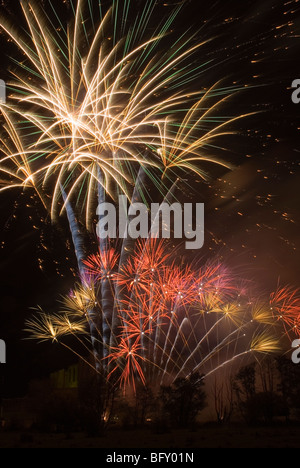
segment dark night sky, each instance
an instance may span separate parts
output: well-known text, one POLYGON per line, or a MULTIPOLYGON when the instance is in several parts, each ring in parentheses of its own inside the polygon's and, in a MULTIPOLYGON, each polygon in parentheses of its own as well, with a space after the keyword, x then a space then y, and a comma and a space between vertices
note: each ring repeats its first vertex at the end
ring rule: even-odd
MULTIPOLYGON (((300 274, 299 235, 299 188, 300 184, 299 153, 300 105, 292 104, 290 85, 295 78, 299 78, 300 1, 231 1, 209 2, 190 0, 186 8, 186 13, 180 17, 179 27, 190 25, 197 29, 200 37, 217 36, 201 53, 198 60, 213 59, 213 65, 203 73, 204 87, 223 77, 227 83, 237 82, 256 86, 242 92, 229 112, 264 110, 260 114, 240 123, 241 136, 234 139, 231 148, 237 167, 232 172, 214 174, 209 185, 194 181, 195 201, 206 203, 206 240, 201 256, 220 255, 231 265, 240 269, 244 275, 267 288, 275 287, 278 279, 298 286, 300 274)), ((29 193, 14 192, 0 194, 0 259, 1 291, 0 338, 7 340, 7 360, 5 375, 7 392, 22 394, 26 389, 26 381, 33 376, 46 373, 53 364, 53 356, 60 356, 52 346, 35 344, 23 340, 24 321, 31 313, 30 308, 40 304, 54 307, 59 294, 71 287, 74 278, 69 269, 75 265, 71 250, 66 257, 64 240, 67 232, 63 227, 53 226, 35 199, 31 199, 29 193), (42 227, 39 221, 42 215, 44 222, 42 227), (44 262, 40 270, 39 258, 44 262)), ((1 35, 2 63, 0 77, 5 79, 10 63, 4 39, 1 35)), ((15 2, 1 1, 2 7, 6 12, 16 13, 15 2)), ((162 5, 175 2, 159 2, 164 14, 169 7, 162 5)))

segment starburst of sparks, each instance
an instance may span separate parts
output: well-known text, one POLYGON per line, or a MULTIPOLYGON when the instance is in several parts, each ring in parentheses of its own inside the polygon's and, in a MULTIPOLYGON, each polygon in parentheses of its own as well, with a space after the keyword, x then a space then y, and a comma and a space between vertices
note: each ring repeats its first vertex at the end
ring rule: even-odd
MULTIPOLYGON (((187 78, 193 73, 196 78, 203 65, 195 69, 187 64, 203 45, 184 35, 162 54, 163 42, 167 34, 166 25, 160 26, 150 37, 143 21, 137 27, 137 31, 127 31, 121 26, 121 37, 117 38, 117 13, 115 4, 107 11, 92 37, 87 34, 84 1, 78 0, 72 26, 55 28, 36 2, 21 2, 27 30, 19 32, 6 18, 1 18, 0 26, 23 55, 9 85, 11 92, 7 103, 2 103, 0 109, 4 122, 1 149, 0 169, 4 176, 1 189, 33 187, 53 217, 62 212, 70 200, 75 200, 86 212, 86 225, 91 228, 93 206, 97 189, 101 185, 108 196, 115 198, 115 187, 130 198, 138 168, 143 166, 154 179, 154 169, 160 171, 162 178, 171 177, 176 170, 194 172, 204 179, 209 176, 201 166, 204 161, 230 168, 232 163, 218 159, 213 155, 214 141, 232 130, 233 122, 245 116, 221 117, 219 110, 227 99, 238 91, 235 87, 224 88, 219 82, 206 91, 185 91, 187 78), (110 24, 115 21, 114 41, 108 41, 110 24), (62 198, 61 187, 67 195, 62 198)), ((179 14, 181 8, 176 8, 173 18, 179 14)))
POLYGON ((296 289, 291 286, 285 286, 281 287, 279 286, 270 296, 270 310, 274 319, 275 319, 283 323, 287 334, 295 333, 300 336, 299 324, 300 318, 300 293, 299 289, 296 289))
MULTIPOLYGON (((104 355, 98 354, 99 365, 107 369, 106 379, 116 375, 121 386, 135 388, 138 381, 153 386, 169 382, 178 377, 185 377, 200 370, 209 376, 225 366, 230 366, 240 358, 254 355, 279 352, 283 331, 281 325, 265 306, 266 302, 261 298, 259 302, 251 300, 251 293, 244 288, 242 293, 236 278, 230 275, 230 271, 218 262, 210 262, 197 268, 175 265, 172 255, 159 239, 144 240, 145 263, 141 254, 141 242, 128 260, 129 268, 124 270, 131 273, 125 281, 122 274, 119 277, 116 264, 114 272, 108 279, 112 295, 115 296, 117 288, 121 287, 123 293, 120 300, 115 302, 118 324, 115 329, 112 323, 108 324, 111 336, 110 341, 105 341, 101 325, 102 311, 101 280, 95 281, 91 293, 78 288, 66 298, 60 314, 55 314, 52 321, 48 315, 39 315, 36 326, 34 319, 30 319, 28 326, 34 339, 40 339, 44 333, 44 338, 58 341, 62 340, 64 334, 87 335, 87 330, 92 321, 98 332, 98 344, 100 348, 106 347, 104 355), (155 252, 155 244, 159 255, 156 262, 149 262, 149 248, 145 248, 147 242, 152 242, 151 252, 155 252), (141 276, 141 271, 131 270, 133 264, 139 269, 143 265, 142 286, 138 281, 134 284, 134 278, 141 276), (89 314, 86 310, 92 307, 91 300, 98 305, 93 310, 93 314, 89 314), (164 263, 160 262, 160 255, 163 255, 164 263), (83 326, 83 317, 86 321, 85 330, 83 326)), ((101 278, 102 263, 98 262, 99 275, 94 271, 94 277, 101 278)), ((270 297, 283 298, 275 293, 270 297)))

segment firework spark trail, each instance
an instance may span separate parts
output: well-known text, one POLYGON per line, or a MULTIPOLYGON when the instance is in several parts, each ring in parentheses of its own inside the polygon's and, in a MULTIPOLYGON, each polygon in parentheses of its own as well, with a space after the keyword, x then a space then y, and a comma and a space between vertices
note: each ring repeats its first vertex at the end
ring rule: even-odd
MULTIPOLYGON (((252 321, 249 321, 233 331, 228 335, 219 343, 202 359, 197 364, 190 373, 190 375, 198 371, 198 369, 202 366, 217 353, 222 349, 224 345, 228 345, 232 343, 232 342, 237 343, 238 340, 233 341, 229 341, 234 335, 238 334, 246 328, 252 324, 252 321)), ((191 356, 187 358, 187 359, 178 373, 175 378, 179 377, 180 373, 183 372, 191 356)), ((198 347, 197 346, 193 352, 196 351, 198 347)), ((225 360, 225 362, 230 362, 230 360, 225 360)), ((227 349, 228 351, 228 346, 227 349)))
MULTIPOLYGON (((157 326, 155 332, 154 342, 153 344, 154 348, 153 357, 153 362, 156 366, 158 363, 158 353, 160 349, 161 351, 160 345, 159 345, 162 332, 162 324, 161 319, 162 321, 162 315, 161 311, 162 307, 162 304, 161 304, 158 310, 157 326)), ((153 371, 154 373, 154 368, 153 371)))
MULTIPOLYGON (((130 383, 135 391, 136 386, 135 379, 135 374, 137 373, 143 383, 145 383, 145 378, 141 366, 140 361, 142 361, 140 351, 140 345, 137 341, 130 346, 128 346, 128 341, 121 339, 118 348, 112 349, 113 352, 107 357, 113 362, 125 358, 125 363, 121 375, 120 380, 121 384, 125 389, 130 383)), ((120 369, 119 363, 113 368, 108 376, 108 380, 113 374, 113 373, 120 369)))
MULTIPOLYGON (((205 374, 206 379, 207 378, 211 375, 215 373, 220 369, 224 368, 225 367, 244 356, 245 356, 251 353, 251 350, 246 350, 246 351, 236 354, 231 358, 223 362, 213 369, 205 374)), ((201 378, 204 379, 204 377, 201 378)))
POLYGON ((168 354, 166 362, 164 367, 163 372, 161 379, 161 384, 163 383, 165 375, 166 375, 168 366, 172 358, 173 353, 176 348, 178 340, 182 335, 182 330, 186 323, 189 323, 189 321, 187 317, 185 317, 179 327, 177 333, 172 347, 169 353, 168 354))
MULTIPOLYGON (((200 280, 200 287, 201 291, 200 298, 196 296, 198 288, 195 284, 195 278, 193 274, 190 278, 188 274, 186 277, 186 283, 192 285, 187 287, 181 286, 180 288, 183 292, 177 295, 175 309, 171 312, 175 314, 178 302, 183 300, 184 296, 188 299, 187 304, 190 300, 195 301, 195 296, 203 307, 203 297, 202 292, 204 278, 207 280, 205 286, 206 290, 209 294, 209 297, 213 297, 213 308, 209 310, 210 313, 215 312, 221 312, 220 305, 221 299, 220 294, 215 301, 215 294, 216 284, 218 285, 217 289, 220 290, 220 274, 216 275, 217 283, 214 274, 219 272, 219 265, 212 267, 208 266, 205 273, 200 280), (215 290, 211 293, 210 289, 215 290)), ((184 370, 185 366, 189 360, 193 358, 195 354, 199 351, 204 341, 208 341, 209 336, 218 326, 228 314, 228 310, 222 317, 213 324, 210 329, 205 332, 200 340, 194 336, 198 343, 194 350, 193 349, 181 369, 184 370)), ((173 324, 177 325, 175 322, 171 321, 165 342, 164 350, 163 350, 161 366, 163 365, 163 359, 166 354, 171 328, 173 324)), ((226 279, 222 281, 224 290, 226 283, 226 279)), ((173 345, 171 352, 175 349, 173 345)), ((186 341, 189 342, 189 336, 186 341)), ((180 304, 181 307, 184 304, 180 304)))
MULTIPOLYGON (((195 369, 200 367, 204 362, 208 360, 210 356, 213 356, 226 341, 228 346, 228 339, 235 333, 240 331, 244 325, 233 332, 224 338, 223 341, 215 346, 204 359, 201 358, 199 363, 199 357, 197 360, 195 357, 201 349, 202 344, 206 341, 209 346, 209 335, 213 333, 215 329, 218 330, 218 326, 228 317, 228 312, 223 312, 224 314, 221 318, 215 321, 208 330, 205 327, 201 338, 194 337, 197 342, 194 348, 189 350, 189 354, 185 361, 181 364, 179 366, 175 364, 171 372, 172 375, 175 367, 177 367, 178 371, 176 376, 174 380, 180 376, 180 374, 185 374, 187 365, 190 360, 193 358, 196 364, 195 369)), ((196 328, 201 329, 199 322, 199 319, 194 326, 196 328)), ((186 339, 186 343, 188 343, 191 336, 190 334, 186 339)), ((217 314, 221 312, 221 309, 214 311, 217 314)), ((174 345, 171 351, 172 353, 175 348, 174 345)), ((211 310, 209 313, 214 313, 211 310)), ((176 338, 178 340, 178 333, 176 338)), ((219 341, 218 336, 217 337, 217 341, 219 341)), ((223 308, 226 310, 226 307, 223 308)), ((165 370, 167 366, 166 364, 165 370)), ((193 372, 189 373, 192 374, 193 372)), ((204 315, 201 316, 204 317, 204 315)))
POLYGON ((77 260, 79 272, 80 276, 84 276, 85 268, 84 270, 84 265, 85 253, 83 247, 83 242, 78 223, 74 212, 72 208, 70 203, 67 201, 67 197, 65 192, 62 186, 60 187, 65 203, 67 216, 72 238, 75 251, 75 255, 77 260))
POLYGON ((243 356, 245 356, 256 352, 265 354, 278 353, 280 350, 278 339, 274 338, 274 335, 268 334, 264 332, 262 333, 258 333, 253 336, 250 344, 250 348, 240 353, 236 354, 231 358, 223 362, 205 374, 205 378, 206 378, 215 373, 219 370, 227 366, 243 356))
MULTIPOLYGON (((83 249, 83 243, 81 233, 74 213, 70 204, 66 199, 66 195, 62 186, 61 189, 66 205, 66 210, 74 246, 81 280, 84 287, 93 290, 93 288, 90 277, 86 273, 85 265, 84 263, 85 253, 83 249)), ((97 309, 96 311, 97 304, 95 300, 91 307, 87 307, 86 311, 88 319, 92 346, 93 350, 95 366, 97 372, 99 375, 101 368, 101 357, 99 351, 99 329, 97 325, 97 309)), ((102 332, 104 335, 103 329, 102 332)))
MULTIPOLYGON (((110 341, 112 325, 112 310, 114 294, 113 271, 118 263, 119 254, 115 249, 103 247, 99 246, 99 251, 97 255, 93 254, 85 260, 83 262, 85 266, 87 275, 89 275, 96 282, 98 281, 100 285, 100 296, 99 303, 101 311, 101 318, 97 313, 98 319, 101 323, 101 331, 100 333, 102 341, 102 351, 104 360, 103 363, 107 363, 107 358, 110 347, 110 341)), ((98 327, 97 330, 99 332, 98 327)))
MULTIPOLYGON (((112 314, 111 332, 110 339, 110 346, 114 346, 114 341, 117 328, 119 323, 118 318, 118 309, 119 309, 123 299, 122 294, 122 287, 120 287, 120 282, 116 280, 115 285, 115 293, 112 314)), ((124 232, 119 232, 119 238, 123 239, 121 249, 119 265, 117 274, 120 276, 122 273, 122 267, 127 261, 134 247, 135 240, 125 234, 127 234, 127 224, 124 232)), ((142 165, 139 170, 134 188, 132 197, 131 204, 136 203, 141 201, 141 192, 143 185, 145 181, 146 174, 144 169, 142 165)), ((118 209, 127 208, 123 206, 118 209)), ((122 198, 122 204, 124 199, 122 198)), ((128 222, 128 219, 125 221, 128 222)))
POLYGON ((167 331, 160 365, 162 366, 165 353, 170 342, 170 335, 172 331, 172 328, 178 324, 177 320, 181 309, 187 304, 194 300, 194 295, 195 291, 194 286, 194 275, 189 268, 180 269, 179 267, 174 266, 164 269, 164 273, 160 281, 162 293, 165 298, 170 304, 170 317, 169 326, 167 331))
MULTIPOLYGON (((188 357, 183 364, 182 367, 178 373, 177 376, 178 377, 180 373, 184 371, 188 362, 191 360, 201 347, 202 343, 208 338, 209 334, 213 332, 216 327, 223 321, 225 317, 223 317, 216 321, 215 323, 204 335, 200 340, 195 348, 188 357)), ((216 350, 214 349, 212 352, 213 352, 216 350)))

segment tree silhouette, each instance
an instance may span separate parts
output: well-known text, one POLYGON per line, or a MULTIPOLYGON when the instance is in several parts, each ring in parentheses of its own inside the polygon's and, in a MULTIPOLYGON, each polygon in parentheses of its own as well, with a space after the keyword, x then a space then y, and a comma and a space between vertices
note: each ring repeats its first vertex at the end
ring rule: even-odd
POLYGON ((161 389, 161 397, 163 405, 163 410, 171 423, 179 427, 186 427, 195 423, 197 416, 201 410, 203 410, 206 405, 206 395, 203 389, 204 385, 203 376, 197 373, 191 375, 187 378, 178 378, 171 386, 163 386, 161 389))

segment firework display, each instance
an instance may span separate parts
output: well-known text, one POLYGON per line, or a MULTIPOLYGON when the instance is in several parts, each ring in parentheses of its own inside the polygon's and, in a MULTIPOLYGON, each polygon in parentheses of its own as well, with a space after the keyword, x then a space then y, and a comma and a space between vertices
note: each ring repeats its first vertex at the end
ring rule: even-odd
MULTIPOLYGON (((194 172, 204 179, 208 176, 201 166, 202 161, 216 163, 229 168, 231 163, 213 157, 212 144, 215 139, 232 131, 228 127, 244 115, 231 118, 223 117, 216 111, 222 103, 239 89, 238 87, 224 88, 218 82, 205 91, 191 92, 186 85, 192 74, 194 81, 200 71, 188 65, 193 55, 203 44, 192 45, 192 39, 186 35, 162 56, 157 55, 169 23, 158 27, 154 35, 146 39, 144 20, 137 26, 137 30, 124 33, 120 40, 107 38, 110 23, 119 21, 116 4, 106 14, 92 38, 86 36, 85 24, 82 20, 84 4, 79 0, 75 14, 74 25, 59 34, 36 7, 21 3, 31 41, 20 37, 6 21, 2 20, 2 28, 18 46, 26 60, 25 71, 31 73, 30 80, 25 80, 22 75, 22 61, 9 86, 14 90, 9 102, 1 107, 8 139, 2 138, 2 150, 5 155, 1 161, 1 171, 9 177, 9 184, 4 184, 2 190, 14 187, 34 187, 54 218, 74 199, 86 213, 86 224, 90 228, 94 215, 92 208, 99 186, 113 200, 118 192, 124 193, 131 199, 131 188, 136 182, 136 171, 142 166, 150 178, 156 168, 160 176, 156 177, 158 186, 163 192, 166 179, 174 177, 174 169, 179 168, 194 172), (21 117, 26 119, 26 132, 22 131, 21 117), (62 196, 61 186, 65 192, 62 206, 58 206, 62 196), (28 128, 34 139, 27 143, 28 128)), ((155 2, 149 2, 148 8, 152 9, 155 2)), ((125 1, 124 10, 129 7, 125 1)), ((173 14, 179 14, 180 7, 173 14)))
MULTIPOLYGON (((89 0, 65 1, 60 6, 68 20, 52 2, 20 1, 19 6, 23 21, 18 26, 8 16, 0 18, 1 33, 16 51, 4 100, 0 100, 2 127, 0 135, 0 193, 19 193, 38 201, 44 214, 40 221, 47 221, 54 231, 61 223, 66 223, 69 237, 63 257, 69 260, 70 252, 74 253, 73 285, 67 294, 58 295, 57 310, 38 305, 32 314, 23 321, 26 339, 59 344, 84 364, 109 393, 119 390, 123 396, 136 395, 141 386, 159 396, 161 389, 194 379, 212 383, 225 372, 230 375, 243 365, 264 361, 267 356, 284 355, 291 341, 300 336, 300 292, 295 286, 279 282, 277 288, 264 288, 258 280, 244 279, 238 269, 227 265, 225 256, 211 251, 202 256, 196 251, 183 250, 182 236, 173 236, 162 219, 161 234, 151 235, 159 220, 159 209, 165 204, 190 202, 196 192, 197 202, 209 192, 209 209, 217 215, 224 202, 224 210, 233 209, 239 219, 244 217, 239 198, 247 198, 247 180, 241 170, 234 184, 225 175, 235 168, 236 149, 233 144, 240 135, 251 135, 244 122, 255 118, 262 109, 244 105, 240 97, 250 86, 239 81, 208 80, 202 85, 203 75, 214 67, 209 44, 214 39, 185 30, 174 30, 187 2, 163 3, 169 14, 158 20, 157 11, 162 5, 157 0, 96 2, 89 0), (127 228, 130 217, 143 206, 151 222, 147 227, 148 236, 130 237, 120 223, 104 235, 97 230, 100 205, 105 213, 111 205, 118 207, 127 228), (151 205, 159 207, 156 218, 151 217, 151 205), (215 169, 217 184, 209 185, 215 169), (238 195, 238 183, 245 184, 245 189, 238 195)), ((256 202, 264 206, 273 202, 273 194, 255 196, 256 202)), ((192 236, 194 219, 182 219, 186 236, 192 236)), ((226 244, 209 229, 209 237, 221 250, 226 244)), ((273 213, 284 217, 287 222, 295 222, 288 214, 276 209, 273 213)), ((230 53, 223 44, 218 53, 224 54, 224 67, 230 53)), ((254 228, 271 230, 267 220, 254 228)), ((104 420, 110 417, 104 404, 101 416, 104 420)), ((258 35, 258 44, 266 38, 258 35)))
MULTIPOLYGON (((179 377, 186 377, 198 371, 208 376, 245 355, 260 353, 275 353, 279 351, 282 331, 276 327, 271 305, 265 304, 262 310, 251 297, 249 291, 242 287, 222 264, 216 262, 199 267, 177 266, 169 253, 164 241, 151 240, 138 243, 136 250, 128 260, 117 269, 117 258, 114 249, 90 257, 85 262, 87 268, 82 283, 65 298, 59 312, 52 316, 41 311, 37 317, 28 321, 28 329, 35 339, 63 342, 63 337, 70 334, 82 340, 91 328, 96 330, 98 338, 94 341, 95 359, 94 367, 96 372, 107 373, 107 379, 116 372, 119 376, 118 382, 123 388, 134 387, 137 380, 154 387, 174 381, 179 377), (101 281, 103 277, 108 282, 113 300, 110 305, 112 310, 108 314, 106 298, 101 295, 101 281)), ((270 303, 281 309, 279 297, 270 303)))

